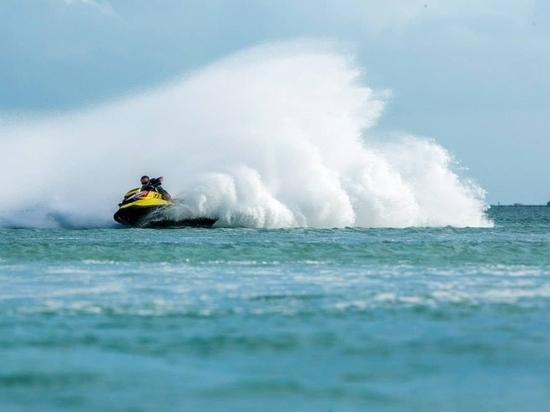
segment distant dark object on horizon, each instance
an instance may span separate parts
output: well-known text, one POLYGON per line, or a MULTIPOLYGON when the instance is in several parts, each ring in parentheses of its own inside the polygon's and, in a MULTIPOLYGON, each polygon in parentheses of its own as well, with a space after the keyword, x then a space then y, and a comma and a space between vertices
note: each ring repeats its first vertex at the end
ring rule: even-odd
POLYGON ((520 203, 508 204, 503 204, 497 203, 496 205, 492 205, 488 206, 491 208, 506 207, 545 207, 550 206, 550 201, 545 204, 524 204, 520 203))

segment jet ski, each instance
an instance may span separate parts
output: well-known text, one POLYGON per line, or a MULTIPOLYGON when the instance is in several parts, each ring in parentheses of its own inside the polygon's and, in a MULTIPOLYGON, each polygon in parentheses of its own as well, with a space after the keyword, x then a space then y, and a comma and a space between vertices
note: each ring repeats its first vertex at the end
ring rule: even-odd
POLYGON ((123 225, 144 228, 170 228, 193 227, 208 228, 212 227, 218 218, 202 217, 193 217, 188 213, 181 213, 182 206, 182 202, 177 200, 165 200, 160 193, 153 191, 143 191, 139 188, 128 191, 124 196, 123 201, 119 204, 119 208, 116 212, 113 217, 115 221, 123 225))

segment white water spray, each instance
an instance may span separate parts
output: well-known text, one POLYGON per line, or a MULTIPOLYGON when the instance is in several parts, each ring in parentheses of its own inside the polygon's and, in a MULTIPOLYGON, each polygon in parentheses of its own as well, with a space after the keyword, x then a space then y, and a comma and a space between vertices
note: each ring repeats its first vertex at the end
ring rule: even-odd
POLYGON ((94 227, 111 225, 116 206, 125 191, 137 185, 141 174, 165 176, 164 186, 174 197, 183 197, 191 215, 219 216, 218 226, 263 227, 327 227, 486 226, 484 192, 475 184, 456 175, 451 154, 431 140, 404 135, 380 141, 368 135, 384 108, 386 93, 378 93, 360 83, 360 73, 352 58, 317 45, 292 43, 259 47, 230 57, 179 81, 156 90, 82 112, 21 121, 3 119, 0 135, 2 146, 2 176, 16 180, 17 192, 0 198, 0 226, 48 227, 62 225, 94 227))

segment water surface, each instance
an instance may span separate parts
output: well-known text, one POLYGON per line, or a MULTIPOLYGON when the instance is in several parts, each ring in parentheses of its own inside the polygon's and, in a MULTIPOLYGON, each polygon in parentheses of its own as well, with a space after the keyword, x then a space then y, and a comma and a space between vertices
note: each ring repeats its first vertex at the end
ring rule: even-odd
POLYGON ((494 228, 320 229, 187 229, 169 230, 123 229, 0 229, 0 411, 187 411, 202 410, 253 411, 360 411, 371 410, 462 411, 467 410, 550 411, 550 207, 494 207, 488 211, 495 224, 494 228))

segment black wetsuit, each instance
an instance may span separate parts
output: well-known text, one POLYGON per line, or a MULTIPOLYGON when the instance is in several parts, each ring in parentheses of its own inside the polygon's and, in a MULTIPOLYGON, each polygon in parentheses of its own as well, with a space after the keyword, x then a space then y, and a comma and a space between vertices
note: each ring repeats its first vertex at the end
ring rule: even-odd
POLYGON ((148 184, 144 185, 141 187, 141 191, 154 191, 160 193, 163 197, 163 199, 167 200, 171 199, 171 197, 167 191, 162 187, 160 182, 152 184, 151 180, 148 184))

